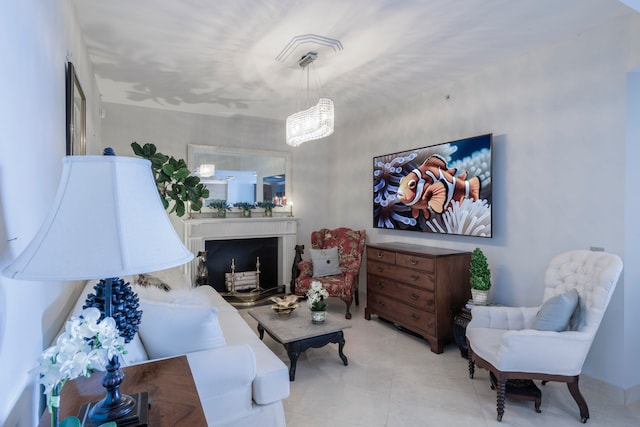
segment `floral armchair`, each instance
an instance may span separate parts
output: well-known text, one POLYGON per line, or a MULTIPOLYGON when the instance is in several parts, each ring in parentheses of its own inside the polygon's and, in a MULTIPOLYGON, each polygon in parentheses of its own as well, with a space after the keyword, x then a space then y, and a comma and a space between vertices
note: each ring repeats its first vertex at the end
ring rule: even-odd
POLYGON ((366 235, 365 230, 358 231, 343 227, 332 230, 324 228, 320 230, 312 232, 311 237, 312 250, 337 248, 340 273, 318 277, 314 277, 314 266, 312 260, 304 260, 298 263, 300 274, 295 280, 294 294, 304 296, 311 286, 311 282, 318 281, 327 289, 329 296, 340 297, 346 304, 346 318, 351 319, 350 309, 353 299, 359 305, 358 289, 359 285, 359 274, 366 235))

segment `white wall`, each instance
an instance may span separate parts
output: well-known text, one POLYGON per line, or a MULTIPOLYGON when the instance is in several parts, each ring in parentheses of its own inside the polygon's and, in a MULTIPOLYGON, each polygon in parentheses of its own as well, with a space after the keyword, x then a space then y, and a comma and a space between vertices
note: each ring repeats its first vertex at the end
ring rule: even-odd
MULTIPOLYGON (((438 92, 421 95, 380 113, 378 117, 364 117, 346 126, 333 143, 333 172, 340 182, 349 183, 349 191, 340 191, 338 201, 344 208, 336 217, 336 224, 353 224, 368 228, 369 241, 401 241, 469 250, 479 246, 486 252, 494 276, 493 301, 504 304, 537 305, 541 301, 543 272, 550 258, 560 252, 575 248, 603 247, 608 251, 624 256, 626 242, 637 250, 638 243, 629 243, 624 226, 625 202, 631 194, 623 179, 627 156, 626 129, 627 72, 640 64, 640 14, 575 36, 558 44, 536 52, 525 52, 519 57, 486 70, 469 70, 468 78, 438 92), (374 230, 371 226, 371 179, 371 160, 372 156, 439 143, 489 132, 494 133, 493 196, 493 239, 484 239, 455 236, 445 237, 412 232, 374 230)), ((640 301, 626 302, 632 312, 625 312, 623 300, 625 282, 621 280, 585 367, 585 373, 624 389, 630 387, 629 378, 637 378, 638 367, 624 364, 625 355, 631 356, 628 340, 634 340, 636 348, 639 337, 624 334, 625 320, 632 329, 640 320, 636 307, 640 301), (632 376, 626 369, 636 370, 632 376)), ((636 180, 626 184, 635 187, 636 180)))
POLYGON ((637 357, 640 352, 640 340, 637 328, 638 316, 638 302, 640 302, 640 266, 638 262, 640 258, 640 221, 638 221, 638 212, 640 212, 640 198, 635 184, 640 182, 640 169, 637 164, 640 157, 640 69, 636 69, 629 74, 627 88, 627 121, 625 183, 627 183, 625 193, 625 237, 624 258, 625 262, 624 277, 625 288, 624 297, 624 334, 626 347, 624 364, 625 370, 629 374, 626 378, 626 386, 631 388, 626 397, 627 402, 640 401, 640 370, 637 366, 637 357))
MULTIPOLYGON (((61 159, 65 154, 65 68, 68 54, 72 57, 89 105, 87 129, 88 148, 90 152, 100 145, 97 135, 101 132, 96 119, 99 102, 93 76, 75 21, 75 14, 68 0, 22 0, 0 2, 0 46, 3 68, 0 89, 0 271, 24 248, 36 232, 54 197, 61 168, 61 159)), ((3 381, 0 402, 0 424, 7 427, 35 425, 38 400, 35 378, 27 372, 35 366, 38 355, 49 344, 69 309, 76 287, 71 284, 14 281, 0 276, 0 377, 3 381)))

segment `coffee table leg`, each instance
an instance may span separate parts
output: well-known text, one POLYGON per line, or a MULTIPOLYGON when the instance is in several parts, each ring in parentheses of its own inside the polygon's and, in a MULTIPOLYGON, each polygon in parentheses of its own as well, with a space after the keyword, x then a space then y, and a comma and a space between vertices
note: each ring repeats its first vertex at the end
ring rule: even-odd
POLYGON ((300 342, 293 342, 284 345, 287 351, 290 361, 290 366, 289 373, 290 381, 294 381, 295 377, 297 362, 301 351, 300 348, 300 342))
POLYGON ((259 333, 260 340, 262 340, 264 336, 264 329, 261 324, 258 324, 257 328, 259 333))
POLYGON ((344 336, 342 331, 340 331, 339 330, 337 339, 339 346, 339 355, 343 362, 346 367, 348 364, 348 360, 346 356, 344 355, 343 350, 345 343, 345 341, 344 336))

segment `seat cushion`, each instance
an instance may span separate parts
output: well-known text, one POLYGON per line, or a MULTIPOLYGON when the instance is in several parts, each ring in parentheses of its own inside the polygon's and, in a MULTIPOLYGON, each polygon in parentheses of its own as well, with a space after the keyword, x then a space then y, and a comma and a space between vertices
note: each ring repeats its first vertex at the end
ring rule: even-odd
POLYGON ((570 320, 578 305, 579 297, 577 290, 575 288, 563 293, 555 296, 547 300, 540 308, 537 314, 532 328, 544 331, 554 331, 559 332, 567 330, 570 320))

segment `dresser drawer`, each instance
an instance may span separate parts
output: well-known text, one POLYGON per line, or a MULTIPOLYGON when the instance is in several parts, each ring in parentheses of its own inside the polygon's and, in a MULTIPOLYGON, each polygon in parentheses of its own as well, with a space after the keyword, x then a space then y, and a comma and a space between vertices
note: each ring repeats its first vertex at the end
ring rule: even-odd
POLYGON ((435 318, 434 314, 412 307, 394 300, 384 295, 376 293, 368 294, 367 308, 373 313, 388 320, 393 321, 410 330, 427 335, 431 336, 435 335, 435 318))
POLYGON ((427 273, 422 271, 398 266, 375 261, 367 261, 367 272, 374 275, 392 279, 426 290, 431 291, 435 291, 435 283, 433 275, 427 273))
POLYGON ((375 260, 391 264, 396 264, 396 252, 390 251, 374 248, 367 248, 367 260, 375 260))
POLYGON ((397 299, 404 303, 411 304, 417 308, 431 312, 434 312, 435 306, 435 298, 434 293, 423 289, 415 288, 406 285, 386 278, 372 275, 368 275, 367 280, 367 292, 373 292, 397 299))
POLYGON ((426 272, 433 273, 435 265, 433 258, 425 257, 409 254, 404 254, 398 253, 396 257, 396 263, 398 266, 402 266, 420 270, 426 272))

